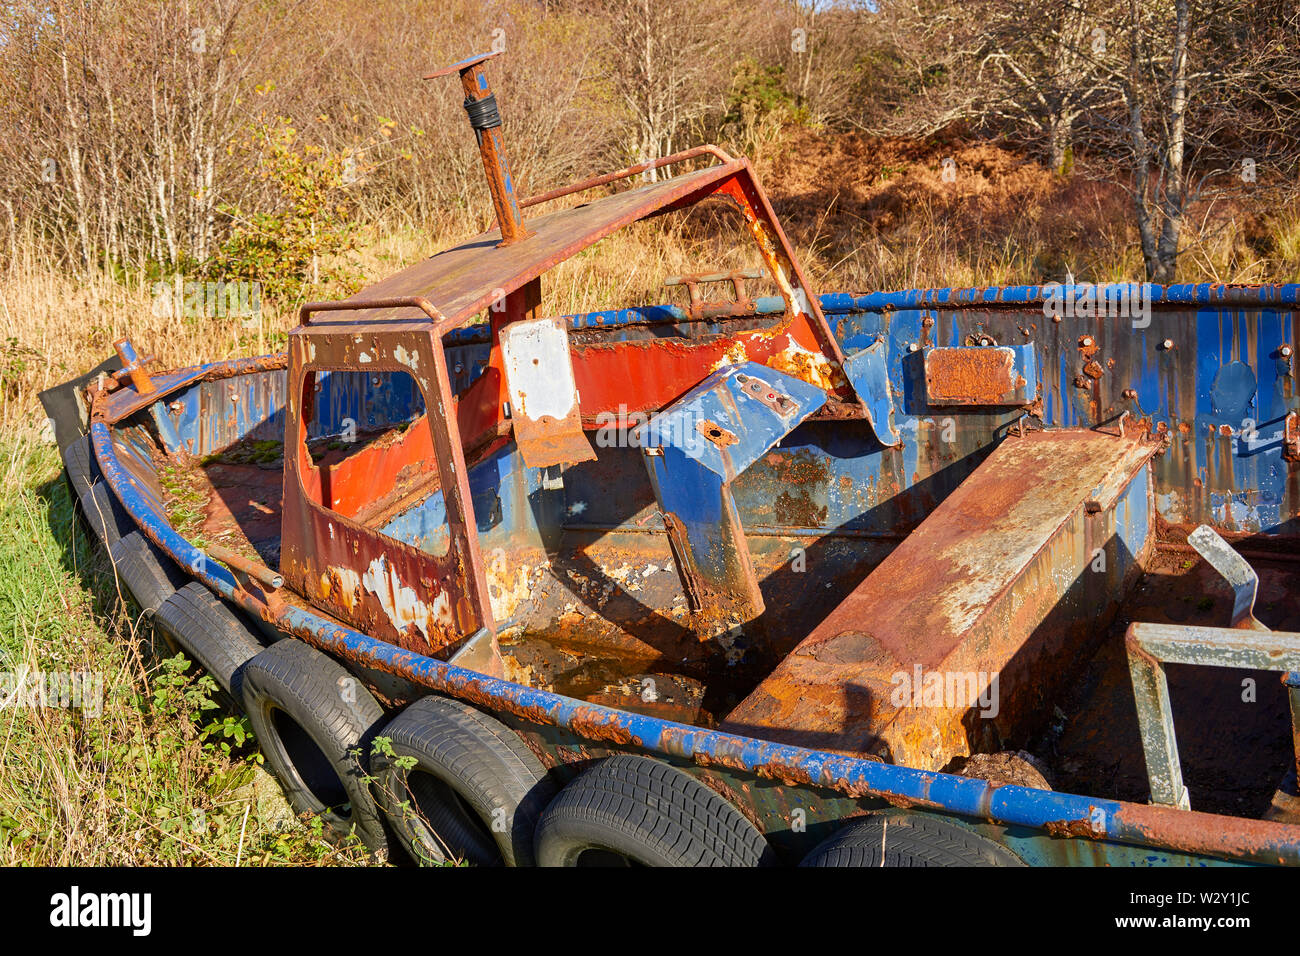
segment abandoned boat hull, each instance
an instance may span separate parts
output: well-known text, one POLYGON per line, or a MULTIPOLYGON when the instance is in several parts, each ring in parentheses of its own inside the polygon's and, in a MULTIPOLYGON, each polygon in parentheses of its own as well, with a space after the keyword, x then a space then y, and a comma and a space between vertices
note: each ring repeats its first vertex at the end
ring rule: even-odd
MULTIPOLYGON (((1122 522, 1142 531, 1129 556, 1138 557, 1159 526, 1204 523, 1272 545, 1292 546, 1300 527, 1300 486, 1288 432, 1296 407, 1292 356, 1296 286, 1247 289, 1201 286, 1147 289, 1152 305, 1148 324, 1058 307, 1042 289, 936 290, 869 296, 824 295, 821 308, 848 358, 879 350, 877 403, 870 423, 811 420, 797 426, 729 483, 736 513, 763 577, 764 596, 782 626, 766 628, 768 657, 784 660, 822 615, 811 581, 839 596, 855 588, 1021 428, 1026 413, 1048 430, 1128 429, 1163 447, 1133 467, 1122 522), (989 375, 971 379, 936 358, 980 342, 1007 353, 1006 389, 989 391, 989 375), (774 574, 794 548, 815 555, 813 575, 774 574)), ((1169 864, 1212 862, 1300 863, 1300 829, 1282 824, 1033 789, 885 762, 839 740, 832 750, 783 742, 779 727, 740 734, 579 699, 467 669, 435 657, 430 634, 373 616, 373 627, 352 626, 214 562, 173 526, 157 470, 157 449, 201 459, 244 441, 284 439, 292 395, 281 358, 269 357, 156 376, 153 396, 122 390, 104 395, 89 426, 98 470, 134 524, 186 572, 240 609, 269 636, 289 635, 309 642, 367 675, 390 675, 424 690, 459 698, 507 721, 562 775, 609 751, 644 752, 684 766, 745 811, 788 860, 796 860, 844 818, 889 805, 952 816, 1032 863, 1169 864)), ((507 439, 471 458, 469 482, 484 552, 509 555, 492 596, 499 623, 508 624, 536 586, 526 572, 516 608, 509 607, 514 562, 536 570, 557 553, 548 535, 568 536, 569 551, 594 537, 642 555, 638 570, 672 561, 638 448, 626 446, 628 423, 616 423, 595 462, 568 466, 561 475, 529 474, 507 439)), ((567 317, 577 371, 610 342, 640 342, 638 376, 671 375, 655 358, 681 340, 744 326, 753 315, 694 320, 674 306, 567 317)), ((357 409, 379 414, 376 427, 408 419, 414 408, 385 380, 349 397, 346 388, 328 401, 318 437, 329 437, 357 409)), ((448 334, 444 343, 453 391, 463 395, 487 362, 488 338, 471 328, 448 334)), ((633 654, 691 651, 679 627, 641 635, 623 651, 633 654)), ((278 545, 253 533, 245 543, 267 564, 279 565, 278 545)), ((385 526, 429 547, 427 526, 393 527, 385 526)), ((230 524, 252 527, 255 512, 225 508, 230 524)), ((1116 606, 1131 567, 1116 561, 1116 606)), ((1275 624, 1286 626, 1293 608, 1278 606, 1275 624)), ((587 639, 610 640, 619 627, 604 627, 587 639)), ((753 316, 777 305, 758 300, 753 316)))

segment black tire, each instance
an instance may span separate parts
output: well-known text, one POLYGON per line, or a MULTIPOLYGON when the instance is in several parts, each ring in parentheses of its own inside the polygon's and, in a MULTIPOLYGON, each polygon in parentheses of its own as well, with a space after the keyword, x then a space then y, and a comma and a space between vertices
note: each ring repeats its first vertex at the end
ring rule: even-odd
POLYGON ((93 455, 93 444, 89 435, 83 435, 68 445, 63 454, 65 473, 74 503, 79 502, 81 498, 101 477, 93 455))
POLYGON ((211 676, 226 694, 229 703, 240 700, 244 665, 265 648, 256 635, 233 610, 199 582, 190 582, 171 595, 158 609, 155 616, 155 625, 211 676))
POLYGON ((904 813, 877 813, 846 825, 811 851, 799 865, 803 867, 966 867, 1023 866, 1023 862, 1008 849, 959 825, 937 817, 904 813))
POLYGON ((555 791, 542 764, 511 728, 457 700, 427 695, 413 703, 380 732, 391 741, 392 755, 376 754, 371 761, 378 799, 400 843, 415 862, 428 865, 458 859, 477 865, 532 866, 533 842, 537 819, 555 791), (402 757, 415 758, 416 766, 406 771, 395 762, 402 757))
POLYGON ((138 531, 133 531, 119 539, 108 550, 117 575, 146 615, 150 618, 188 579, 171 558, 138 531))
POLYGON ((331 838, 339 842, 353 832, 372 851, 385 847, 387 840, 378 807, 367 784, 368 760, 372 739, 384 720, 383 710, 370 693, 337 662, 299 640, 285 639, 260 652, 243 666, 241 697, 261 750, 296 812, 320 815, 331 838))
POLYGON ((633 755, 622 754, 607 758, 568 784, 542 815, 537 828, 537 859, 540 866, 628 865, 752 867, 772 863, 772 852, 761 832, 722 797, 687 774, 664 763, 633 755))
POLYGON ((83 519, 95 535, 106 552, 124 536, 132 532, 135 527, 130 518, 108 486, 101 481, 96 483, 79 499, 79 506, 83 519))

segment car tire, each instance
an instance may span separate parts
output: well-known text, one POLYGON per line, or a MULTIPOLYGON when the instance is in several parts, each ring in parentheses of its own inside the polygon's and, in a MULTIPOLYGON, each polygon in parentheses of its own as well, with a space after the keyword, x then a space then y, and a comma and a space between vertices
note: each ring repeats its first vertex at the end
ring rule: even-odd
POLYGON ((772 853, 762 833, 725 799, 686 773, 659 761, 622 753, 603 760, 568 784, 542 815, 537 831, 538 865, 567 867, 594 865, 699 866, 754 867, 772 862, 772 853))
POLYGON ((370 789, 368 757, 374 735, 383 726, 384 712, 376 700, 348 671, 328 656, 296 639, 284 639, 259 653, 244 665, 240 687, 243 704, 267 763, 279 780, 291 805, 297 813, 319 815, 325 824, 327 836, 339 843, 353 833, 372 851, 386 847, 387 839, 380 812, 370 789))
POLYGON ((967 867, 1024 866, 1023 862, 1005 847, 962 826, 938 817, 905 813, 875 813, 863 819, 850 822, 816 847, 800 863, 801 867, 967 867))
POLYGON ((382 730, 382 736, 388 738, 391 753, 378 753, 373 758, 374 787, 391 826, 408 855, 419 864, 434 865, 457 859, 477 865, 532 866, 535 823, 554 791, 541 762, 510 727, 458 700, 428 695, 413 703, 382 730), (416 763, 407 769, 402 758, 412 758, 416 763))

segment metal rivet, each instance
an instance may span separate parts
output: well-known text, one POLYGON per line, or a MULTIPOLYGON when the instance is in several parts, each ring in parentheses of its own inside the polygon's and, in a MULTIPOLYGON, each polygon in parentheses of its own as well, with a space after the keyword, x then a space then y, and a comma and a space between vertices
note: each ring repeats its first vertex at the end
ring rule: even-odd
POLYGON ((908 352, 914 352, 918 350, 920 346, 914 342, 908 345, 908 352))
POLYGON ((1281 356, 1285 358, 1291 356, 1293 351, 1289 345, 1283 345, 1279 351, 1281 356))

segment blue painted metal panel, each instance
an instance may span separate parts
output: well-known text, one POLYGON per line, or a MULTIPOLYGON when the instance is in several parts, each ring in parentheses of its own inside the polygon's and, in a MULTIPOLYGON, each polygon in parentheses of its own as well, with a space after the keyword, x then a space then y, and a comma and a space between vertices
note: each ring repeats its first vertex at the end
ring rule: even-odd
POLYGON ((852 354, 846 354, 844 370, 859 398, 867 409, 870 422, 877 438, 882 444, 897 445, 901 439, 894 425, 894 405, 886 362, 888 351, 888 339, 878 336, 874 342, 852 354))
POLYGON ((734 478, 826 402, 826 392, 774 369, 750 361, 718 370, 659 414, 634 430, 640 448, 664 448, 664 457, 681 456, 691 460, 725 480, 734 478), (709 438, 707 424, 714 424, 728 433, 727 437, 709 438))
POLYGON ((683 586, 694 611, 707 610, 720 616, 715 625, 724 627, 756 618, 764 606, 738 513, 729 484, 824 403, 827 395, 820 389, 768 367, 750 362, 716 371, 658 415, 634 430, 635 444, 644 450, 646 467, 668 531, 683 586))

